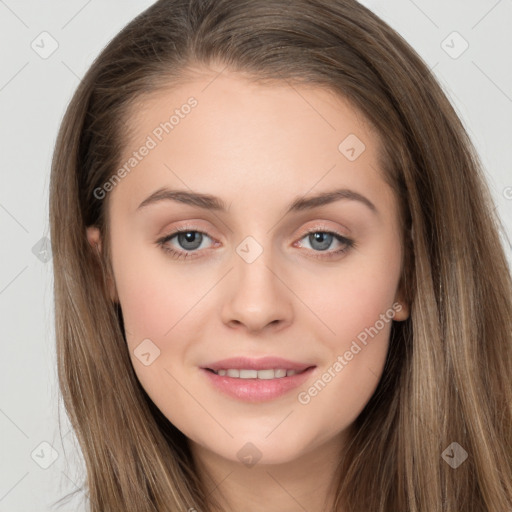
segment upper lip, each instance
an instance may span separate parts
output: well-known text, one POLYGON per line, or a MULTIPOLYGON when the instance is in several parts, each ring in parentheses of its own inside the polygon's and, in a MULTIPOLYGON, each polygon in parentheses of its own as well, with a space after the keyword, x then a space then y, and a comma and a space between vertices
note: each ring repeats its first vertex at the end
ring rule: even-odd
POLYGON ((296 362, 277 357, 265 357, 256 359, 255 358, 239 357, 229 358, 206 364, 203 368, 217 371, 223 369, 251 369, 255 370, 276 369, 294 370, 298 372, 302 371, 314 365, 305 363, 296 362))

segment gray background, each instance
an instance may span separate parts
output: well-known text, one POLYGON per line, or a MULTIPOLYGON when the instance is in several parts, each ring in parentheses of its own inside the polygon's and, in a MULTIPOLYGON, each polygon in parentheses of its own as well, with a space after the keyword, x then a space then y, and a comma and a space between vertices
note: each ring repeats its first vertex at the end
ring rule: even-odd
MULTIPOLYGON (((51 154, 62 115, 81 77, 105 44, 132 18, 151 4, 153 0, 49 0, 44 2, 0 0, 0 138, 1 142, 0 165, 1 176, 0 199, 1 260, 0 273, 1 349, 0 372, 0 512, 50 511, 53 502, 75 488, 83 477, 84 467, 66 416, 63 412, 57 386, 53 323, 51 254, 49 248, 48 191, 51 154), (59 435, 59 417, 63 431, 59 435)), ((429 0, 364 0, 365 4, 403 35, 433 69, 468 130, 484 164, 497 208, 509 238, 512 231, 512 153, 511 149, 512 81, 510 49, 512 45, 512 0, 435 1, 429 0)), ((76 500, 59 510, 79 511, 76 500)), ((510 242, 504 239, 508 258, 512 262, 510 242)))

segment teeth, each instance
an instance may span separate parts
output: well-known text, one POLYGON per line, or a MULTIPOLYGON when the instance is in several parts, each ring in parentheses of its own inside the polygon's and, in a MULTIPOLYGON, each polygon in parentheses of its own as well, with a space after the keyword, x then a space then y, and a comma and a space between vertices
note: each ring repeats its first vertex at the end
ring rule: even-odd
POLYGON ((220 376, 226 376, 234 378, 247 379, 254 379, 256 378, 264 380, 287 377, 300 373, 295 370, 275 369, 256 370, 248 369, 221 369, 214 372, 220 376))

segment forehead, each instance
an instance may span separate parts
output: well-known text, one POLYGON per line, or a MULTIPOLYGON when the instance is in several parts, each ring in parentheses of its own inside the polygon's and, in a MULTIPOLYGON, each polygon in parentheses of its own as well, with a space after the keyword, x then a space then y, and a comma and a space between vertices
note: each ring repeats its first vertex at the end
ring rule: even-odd
POLYGON ((277 130, 285 125, 301 119, 308 122, 308 125, 295 126, 296 130, 323 131, 330 130, 340 136, 345 128, 352 129, 364 133, 368 132, 378 140, 378 133, 369 120, 356 109, 346 97, 318 84, 300 84, 286 80, 264 80, 252 77, 242 73, 225 71, 217 72, 205 69, 201 72, 197 71, 187 74, 176 83, 171 84, 167 87, 161 86, 153 92, 138 97, 129 110, 128 116, 124 120, 124 125, 129 128, 129 136, 139 139, 147 133, 149 129, 169 120, 175 112, 183 120, 180 111, 191 97, 197 100, 197 107, 193 107, 194 118, 200 118, 200 124, 215 122, 219 127, 214 134, 227 129, 226 124, 222 125, 222 117, 226 117, 231 123, 242 120, 247 129, 257 127, 263 136, 262 128, 269 134, 273 127, 277 130))
POLYGON ((125 121, 125 147, 119 167, 124 166, 127 170, 121 184, 112 192, 129 202, 132 211, 146 195, 162 185, 178 186, 199 191, 206 188, 209 193, 222 197, 224 192, 245 190, 269 199, 269 188, 296 195, 321 186, 357 183, 363 188, 383 186, 380 171, 381 146, 379 136, 368 121, 344 98, 325 88, 286 82, 260 83, 240 74, 225 72, 218 74, 204 72, 189 80, 137 99, 125 121), (152 146, 143 157, 133 155, 144 146, 152 146))

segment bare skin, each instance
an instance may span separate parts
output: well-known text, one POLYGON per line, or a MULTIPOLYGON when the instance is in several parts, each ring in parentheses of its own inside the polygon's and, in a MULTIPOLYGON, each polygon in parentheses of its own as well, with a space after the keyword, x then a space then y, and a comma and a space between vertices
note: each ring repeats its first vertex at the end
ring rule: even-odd
MULTIPOLYGON (((128 124, 135 130, 127 143, 124 161, 152 135, 158 144, 108 193, 114 278, 112 294, 121 303, 132 364, 143 387, 169 420, 185 434, 211 496, 219 499, 223 510, 281 512, 326 510, 334 497, 327 492, 352 424, 374 393, 383 370, 392 321, 403 321, 410 313, 398 290, 402 261, 398 205, 378 166, 379 138, 348 102, 319 87, 255 84, 236 73, 203 71, 189 82, 152 96, 136 106, 128 124), (271 355, 316 366, 304 384, 274 399, 253 403, 229 396, 212 386, 202 367, 212 361, 237 356, 256 358, 271 355), (138 209, 139 204, 160 187, 211 194, 226 203, 227 211, 217 211, 166 199, 138 209), (285 213, 294 200, 338 189, 350 189, 374 204, 375 211, 363 200, 344 198, 313 208, 285 213), (198 104, 158 141, 153 131, 192 95, 198 104), (194 250, 176 235, 163 246, 189 256, 176 259, 155 242, 181 227, 192 233, 188 242, 204 237, 194 250), (145 339, 161 352, 150 365, 144 365, 134 351, 145 339), (361 343, 366 328, 383 324, 378 333, 361 343), (325 234, 334 233, 355 242, 351 245, 325 234), (320 378, 325 380, 320 392, 309 391, 320 378), (248 452, 257 463, 249 466, 242 456, 248 452), (244 254, 259 255, 249 263, 244 254), (355 134, 343 147, 338 146, 351 134, 355 134), (308 230, 325 235, 316 239, 308 230)), ((93 226, 86 231, 90 242, 101 247, 100 232, 93 226)))

